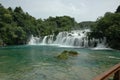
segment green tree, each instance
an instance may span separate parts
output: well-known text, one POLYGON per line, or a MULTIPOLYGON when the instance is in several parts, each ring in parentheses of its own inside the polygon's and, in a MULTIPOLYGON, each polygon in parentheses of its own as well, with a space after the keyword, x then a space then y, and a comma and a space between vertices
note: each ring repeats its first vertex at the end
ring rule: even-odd
POLYGON ((119 5, 115 13, 120 13, 120 5, 119 5))
POLYGON ((10 6, 8 9, 4 8, 0 3, 0 42, 8 45, 16 45, 23 44, 27 43, 27 39, 32 35, 37 36, 43 36, 53 34, 57 35, 60 31, 70 31, 70 30, 75 28, 75 25, 78 23, 74 20, 75 19, 68 16, 50 17, 46 19, 42 20, 43 19, 37 19, 33 17, 29 14, 28 13, 23 11, 21 7, 17 7, 14 9, 13 10, 10 6))
POLYGON ((120 36, 120 13, 112 13, 108 12, 103 16, 105 17, 102 17, 96 21, 96 28, 95 26, 90 36, 91 38, 91 36, 95 38, 99 38, 106 37, 107 38, 107 42, 109 46, 116 49, 120 49, 120 43, 119 42, 120 38, 119 34, 120 36))

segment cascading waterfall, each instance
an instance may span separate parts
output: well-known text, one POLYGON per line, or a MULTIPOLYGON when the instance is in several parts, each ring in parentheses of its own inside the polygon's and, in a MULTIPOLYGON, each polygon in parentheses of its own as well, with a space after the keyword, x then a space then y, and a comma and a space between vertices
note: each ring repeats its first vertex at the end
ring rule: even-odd
POLYGON ((63 32, 58 32, 60 33, 56 36, 52 35, 45 36, 44 38, 40 38, 32 36, 31 37, 30 41, 27 43, 30 45, 39 45, 37 44, 42 45, 50 45, 65 46, 73 47, 86 48, 94 48, 92 47, 101 48, 105 48, 106 46, 105 47, 106 42, 106 38, 100 39, 94 39, 94 38, 89 40, 87 36, 87 33, 91 31, 89 29, 85 29, 83 30, 74 30, 70 32, 65 31, 63 32))
POLYGON ((111 48, 107 48, 106 42, 106 38, 102 39, 104 40, 98 40, 98 44, 97 45, 94 49, 94 50, 97 49, 109 49, 111 48))
POLYGON ((47 37, 49 36, 45 36, 42 41, 42 44, 46 44, 47 40, 47 37))
POLYGON ((88 47, 87 42, 86 38, 87 40, 87 35, 86 37, 87 33, 87 32, 91 31, 87 29, 85 30, 76 30, 69 32, 60 32, 57 36, 55 42, 54 40, 54 44, 57 44, 65 46, 70 46, 83 47, 88 47), (85 44, 85 45, 84 46, 84 44, 85 44))
POLYGON ((42 45, 52 44, 53 43, 53 39, 54 35, 48 35, 50 36, 45 36, 42 41, 43 42, 38 42, 42 45))
POLYGON ((41 40, 41 38, 35 37, 32 35, 29 42, 28 41, 28 45, 34 45, 39 44, 40 40, 41 40))

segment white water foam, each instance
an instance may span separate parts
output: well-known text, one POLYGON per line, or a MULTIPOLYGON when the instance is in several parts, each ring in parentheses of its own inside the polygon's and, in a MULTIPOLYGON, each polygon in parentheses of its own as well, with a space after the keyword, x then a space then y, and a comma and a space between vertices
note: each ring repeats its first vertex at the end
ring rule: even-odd
POLYGON ((119 57, 109 56, 107 57, 109 58, 116 59, 120 59, 119 57))
POLYGON ((87 33, 91 31, 89 29, 85 29, 83 30, 74 30, 70 32, 65 31, 63 32, 58 32, 60 33, 56 36, 52 35, 45 36, 44 38, 39 37, 41 38, 35 37, 32 35, 29 42, 28 41, 28 45, 45 45, 54 46, 63 47, 67 47, 82 48, 91 48, 95 50, 102 49, 109 49, 107 48, 106 47, 106 40, 105 38, 101 39, 88 39, 87 34, 87 33))

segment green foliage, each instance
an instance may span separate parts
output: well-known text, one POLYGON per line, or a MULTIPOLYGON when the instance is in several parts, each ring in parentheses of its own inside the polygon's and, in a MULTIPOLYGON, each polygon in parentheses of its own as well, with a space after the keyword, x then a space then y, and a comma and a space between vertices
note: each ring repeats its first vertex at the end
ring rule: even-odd
POLYGON ((0 45, 3 45, 3 42, 0 38, 0 45))
POLYGON ((54 17, 49 17, 49 18, 44 20, 40 19, 37 19, 37 20, 33 17, 27 13, 24 12, 21 7, 17 7, 13 10, 10 6, 8 9, 4 8, 0 3, 0 45, 3 44, 10 45, 14 45, 25 44, 27 43, 27 39, 32 35, 37 36, 43 36, 51 34, 55 34, 56 35, 61 31, 68 31, 72 29, 73 27, 74 29, 74 24, 76 23, 74 19, 75 18, 68 17, 70 16, 54 17))
POLYGON ((115 13, 120 13, 120 5, 119 5, 115 13))
POLYGON ((103 16, 105 17, 102 17, 96 21, 96 27, 94 27, 91 34, 90 33, 90 37, 99 38, 107 37, 105 38, 107 38, 107 42, 109 46, 116 49, 120 49, 120 42, 119 44, 120 40, 120 13, 112 13, 108 12, 103 16))
MULTIPOLYGON (((116 49, 120 49, 120 5, 117 9, 115 13, 112 13, 108 12, 104 15, 105 16, 100 18, 95 22, 91 22, 89 21, 78 23, 72 18, 68 16, 54 17, 50 17, 47 19, 41 20, 43 19, 36 19, 27 13, 24 12, 21 7, 16 7, 14 10, 10 7, 7 9, 3 7, 0 3, 0 45, 14 45, 25 44, 27 43, 27 39, 32 35, 37 36, 43 36, 51 34, 55 34, 56 35, 61 31, 69 31, 73 29, 78 29, 91 28, 92 32, 90 33, 88 33, 89 38, 101 38, 105 37, 107 38, 107 42, 109 46, 116 49)), ((66 55, 65 53, 64 56, 66 55)))
POLYGON ((72 29, 73 27, 74 29, 74 22, 75 24, 74 18, 72 18, 68 16, 64 16, 60 17, 49 17, 49 18, 44 20, 44 26, 46 26, 46 31, 44 31, 48 34, 50 34, 54 33, 55 35, 60 31, 68 31, 72 29))
POLYGON ((21 7, 16 7, 14 10, 14 12, 21 13, 19 14, 24 13, 21 7))
POLYGON ((78 28, 83 29, 89 28, 89 29, 95 26, 95 22, 89 21, 83 21, 85 22, 81 22, 78 24, 78 28))

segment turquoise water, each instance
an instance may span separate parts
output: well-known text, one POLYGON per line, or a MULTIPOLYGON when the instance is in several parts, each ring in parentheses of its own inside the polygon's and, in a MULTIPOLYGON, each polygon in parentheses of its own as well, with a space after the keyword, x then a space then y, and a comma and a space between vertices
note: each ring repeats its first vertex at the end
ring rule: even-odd
POLYGON ((81 48, 83 49, 75 48, 66 48, 50 46, 10 46, 6 47, 1 47, 0 50, 0 80, 91 80, 97 75, 107 70, 112 66, 120 62, 120 51, 114 50, 95 50, 87 49, 81 48), (64 50, 71 50, 76 51, 79 53, 78 56, 72 57, 66 60, 60 60, 55 57, 64 50))

